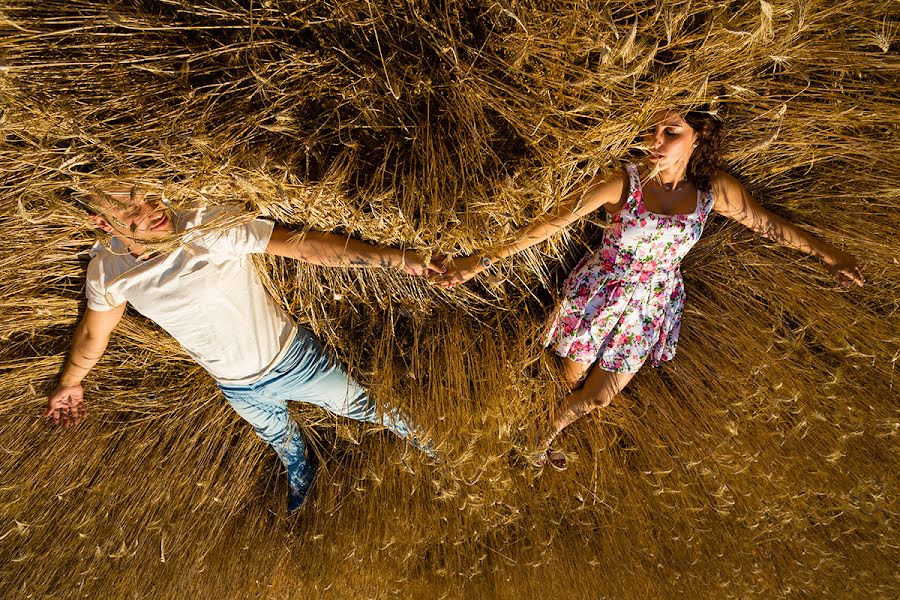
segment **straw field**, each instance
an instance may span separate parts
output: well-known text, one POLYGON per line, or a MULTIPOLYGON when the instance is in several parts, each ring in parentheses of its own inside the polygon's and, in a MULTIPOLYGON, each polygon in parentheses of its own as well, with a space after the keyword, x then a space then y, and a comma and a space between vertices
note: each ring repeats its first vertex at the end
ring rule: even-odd
POLYGON ((5 0, 0 7, 0 450, 0 597, 7 598, 857 598, 897 598, 898 360, 900 268, 898 261, 898 10, 893 1, 857 0, 612 2, 487 0, 441 1, 133 0, 5 0), (567 430, 559 441, 574 459, 567 473, 528 471, 515 461, 523 427, 548 416, 555 399, 556 366, 537 341, 568 270, 602 233, 602 213, 499 266, 495 274, 448 291, 396 272, 331 269, 261 258, 266 284, 290 313, 328 342, 380 404, 401 407, 433 433, 447 466, 435 467, 382 430, 336 419, 316 408, 294 407, 323 464, 307 506, 294 517, 285 514, 286 481, 275 456, 228 406, 212 381, 165 332, 129 309, 100 364, 84 382, 91 417, 76 428, 57 430, 40 418, 83 305, 85 269, 95 234, 72 201, 72 189, 122 179, 161 191, 174 205, 223 202, 305 229, 333 231, 374 242, 457 256, 504 243, 592 176, 610 173, 632 154, 654 110, 707 103, 726 121, 725 166, 768 208, 859 257, 867 286, 849 291, 835 285, 817 261, 773 244, 718 216, 683 264, 688 297, 678 356, 661 369, 645 368, 611 406, 567 430))

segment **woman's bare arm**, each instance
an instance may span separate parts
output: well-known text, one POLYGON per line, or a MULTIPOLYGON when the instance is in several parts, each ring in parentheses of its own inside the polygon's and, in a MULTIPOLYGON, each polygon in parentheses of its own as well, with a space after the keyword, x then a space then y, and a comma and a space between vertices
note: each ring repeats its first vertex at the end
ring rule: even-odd
POLYGON ((552 211, 532 224, 517 231, 511 243, 487 250, 483 255, 475 255, 454 260, 451 267, 438 282, 445 287, 450 287, 464 282, 486 269, 485 262, 492 262, 511 256, 544 241, 553 235, 564 230, 580 219, 604 206, 614 206, 621 201, 625 184, 624 175, 620 173, 606 180, 593 180, 583 189, 569 195, 552 211))
POLYGON ((718 170, 713 179, 714 207, 717 212, 742 224, 760 235, 786 246, 812 255, 822 260, 833 277, 845 285, 855 284, 862 286, 863 280, 855 257, 824 241, 766 209, 755 200, 738 180, 726 173, 718 170))

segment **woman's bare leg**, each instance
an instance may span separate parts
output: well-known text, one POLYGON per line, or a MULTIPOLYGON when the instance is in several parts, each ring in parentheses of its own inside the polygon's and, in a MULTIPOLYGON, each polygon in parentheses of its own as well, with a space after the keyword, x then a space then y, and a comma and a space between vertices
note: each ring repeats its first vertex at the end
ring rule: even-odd
POLYGON ((567 386, 566 393, 569 393, 579 387, 588 372, 593 365, 577 362, 568 358, 563 358, 561 362, 562 364, 562 375, 564 382, 567 386))
MULTIPOLYGON (((529 455, 529 462, 536 467, 542 467, 549 459, 556 468, 564 468, 567 463, 565 453, 559 450, 550 450, 550 445, 554 436, 550 436, 548 430, 535 423, 529 436, 529 442, 532 446, 529 455)), ((561 374, 562 383, 560 392, 566 397, 581 386, 592 365, 578 362, 564 357, 561 361, 561 374)))
MULTIPOLYGON (((609 372, 596 365, 589 373, 583 384, 568 395, 557 409, 552 424, 539 444, 538 449, 546 451, 560 432, 568 426, 597 408, 608 406, 613 399, 630 381, 636 373, 621 373, 609 372)), ((585 372, 590 369, 592 365, 584 365, 565 359, 563 377, 570 386, 576 385, 585 372)))

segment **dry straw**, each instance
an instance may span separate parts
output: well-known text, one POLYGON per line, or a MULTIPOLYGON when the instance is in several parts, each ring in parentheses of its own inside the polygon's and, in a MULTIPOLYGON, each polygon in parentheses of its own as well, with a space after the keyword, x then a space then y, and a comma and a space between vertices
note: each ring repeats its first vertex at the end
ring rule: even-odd
POLYGON ((1 595, 5 598, 392 598, 896 598, 898 277, 897 6, 883 1, 694 2, 362 2, 9 0, 0 9, 0 232, 0 339, 1 595), (296 518, 283 514, 284 485, 273 456, 229 408, 207 375, 160 329, 130 311, 86 386, 92 417, 74 430, 56 431, 39 419, 83 302, 86 253, 94 237, 71 192, 119 179, 156 189, 175 205, 228 202, 304 229, 335 231, 428 253, 464 254, 504 242, 592 176, 618 169, 654 110, 708 104, 727 122, 727 166, 765 205, 860 257, 868 285, 862 290, 839 290, 813 261, 777 247, 717 218, 683 265, 689 294, 678 357, 663 369, 645 369, 612 407, 566 431, 561 443, 578 459, 565 474, 525 472, 513 462, 521 427, 548 414, 554 396, 554 364, 536 342, 567 270, 598 236, 601 216, 499 266, 505 281, 481 280, 449 292, 397 273, 329 270, 280 260, 262 260, 267 284, 280 302, 330 344, 382 403, 401 407, 432 431, 449 466, 436 470, 384 432, 334 419, 314 408, 297 410, 324 463, 309 506, 296 518))

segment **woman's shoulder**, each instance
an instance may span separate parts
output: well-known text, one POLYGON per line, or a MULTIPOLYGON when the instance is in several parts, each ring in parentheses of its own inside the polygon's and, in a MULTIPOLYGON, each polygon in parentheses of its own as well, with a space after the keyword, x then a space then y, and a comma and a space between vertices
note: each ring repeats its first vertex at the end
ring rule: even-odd
POLYGON ((605 206, 607 210, 616 211, 628 196, 633 184, 633 172, 625 162, 602 173, 595 174, 588 184, 586 192, 597 199, 597 206, 605 206))
POLYGON ((608 186, 617 190, 624 188, 626 192, 635 182, 639 180, 638 167, 633 163, 624 161, 613 166, 604 174, 595 178, 598 182, 602 182, 608 186))
POLYGON ((723 170, 717 169, 714 173, 711 179, 711 190, 715 209, 720 212, 727 214, 731 211, 744 209, 750 198, 750 194, 740 180, 723 170))
POLYGON ((718 168, 714 170, 711 179, 711 183, 715 189, 716 186, 723 187, 727 187, 742 186, 741 182, 735 177, 729 173, 721 169, 718 168))
POLYGON ((625 179, 626 179, 632 176, 637 176, 640 172, 640 165, 632 160, 622 160, 619 164, 617 169, 615 169, 618 175, 625 179))
POLYGON ((745 189, 742 183, 735 177, 731 174, 721 169, 716 169, 713 173, 710 180, 710 185, 713 195, 717 200, 726 197, 740 195, 745 189))

